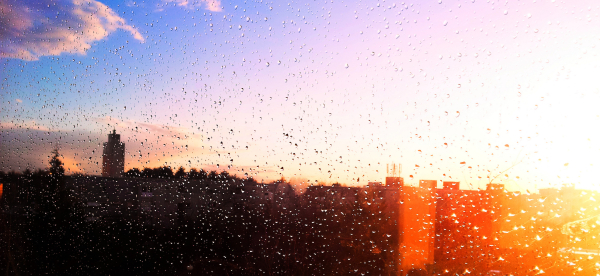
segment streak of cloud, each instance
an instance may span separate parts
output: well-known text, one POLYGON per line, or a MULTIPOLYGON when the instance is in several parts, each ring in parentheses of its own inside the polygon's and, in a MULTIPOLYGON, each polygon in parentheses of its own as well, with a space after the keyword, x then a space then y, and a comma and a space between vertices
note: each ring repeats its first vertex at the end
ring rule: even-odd
POLYGON ((28 121, 26 122, 15 123, 13 122, 0 122, 0 131, 4 130, 8 131, 9 130, 23 129, 30 130, 28 129, 43 131, 47 131, 51 130, 48 127, 41 125, 34 121, 28 121))
POLYGON ((198 1, 178 0, 165 0, 166 5, 167 4, 171 4, 172 3, 178 6, 186 8, 193 9, 199 6, 204 6, 204 8, 210 11, 214 12, 218 12, 222 11, 221 4, 222 3, 218 0, 202 0, 198 1))

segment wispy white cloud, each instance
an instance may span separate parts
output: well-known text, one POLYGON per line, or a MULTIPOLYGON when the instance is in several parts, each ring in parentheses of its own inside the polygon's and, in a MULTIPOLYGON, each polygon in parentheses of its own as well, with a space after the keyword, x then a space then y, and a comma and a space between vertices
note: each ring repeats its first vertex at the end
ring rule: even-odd
POLYGON ((210 11, 217 12, 223 11, 222 10, 222 8, 220 0, 201 0, 197 1, 181 0, 164 0, 166 4, 173 4, 186 8, 193 9, 198 7, 202 7, 210 11))
POLYGON ((93 42, 101 40, 119 29, 129 32, 136 40, 144 42, 144 38, 138 30, 129 24, 114 11, 104 4, 93 0, 67 0, 51 1, 45 0, 32 2, 13 0, 0 1, 0 58, 15 58, 27 60, 37 60, 40 56, 57 55, 64 53, 70 53, 85 54, 93 42))

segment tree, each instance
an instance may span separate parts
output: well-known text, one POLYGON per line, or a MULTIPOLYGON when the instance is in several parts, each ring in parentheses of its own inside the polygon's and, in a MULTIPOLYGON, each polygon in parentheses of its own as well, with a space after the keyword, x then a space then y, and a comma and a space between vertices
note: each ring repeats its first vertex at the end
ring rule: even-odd
POLYGON ((46 187, 41 191, 43 196, 42 201, 40 205, 43 209, 43 211, 48 212, 52 214, 56 213, 60 207, 66 203, 66 199, 64 195, 66 191, 64 184, 64 174, 65 170, 63 166, 63 162, 59 159, 60 155, 56 147, 52 152, 52 157, 50 158, 48 171, 49 171, 48 178, 46 182, 46 187))
POLYGON ((72 273, 78 266, 74 265, 78 259, 82 244, 80 226, 83 222, 83 216, 81 210, 77 207, 81 205, 67 187, 65 176, 65 170, 58 149, 54 149, 49 157, 48 167, 46 171, 41 170, 24 177, 16 184, 21 186, 26 198, 27 209, 30 209, 27 216, 21 216, 18 233, 15 239, 21 241, 19 248, 19 260, 16 262, 25 265, 19 265, 19 269, 26 275, 35 275, 44 273, 51 274, 60 274, 67 275, 72 273))
POLYGON ((155 170, 157 173, 158 174, 158 178, 164 178, 169 179, 173 177, 174 175, 173 171, 172 171, 171 167, 164 166, 162 167, 156 168, 155 170))
POLYGON ((226 180, 228 180, 232 178, 230 174, 226 171, 222 171, 219 175, 220 175, 221 179, 226 180))
POLYGON ((208 179, 213 180, 217 180, 218 176, 217 172, 215 171, 211 171, 208 175, 208 179))
POLYGON ((202 180, 207 178, 207 175, 206 171, 202 170, 202 168, 199 172, 196 168, 191 168, 193 169, 190 169, 188 177, 191 179, 198 179, 202 180))
POLYGON ((181 165, 178 170, 177 170, 175 174, 175 178, 177 178, 181 179, 185 177, 186 175, 184 168, 181 165))
POLYGON ((142 172, 137 168, 132 168, 125 173, 126 177, 132 178, 135 177, 140 177, 142 176, 142 172))
POLYGON ((51 174, 57 176, 55 177, 60 177, 64 176, 65 171, 63 166, 63 162, 59 159, 60 155, 58 151, 59 150, 55 148, 52 152, 52 157, 49 162, 50 168, 49 166, 49 170, 51 174))

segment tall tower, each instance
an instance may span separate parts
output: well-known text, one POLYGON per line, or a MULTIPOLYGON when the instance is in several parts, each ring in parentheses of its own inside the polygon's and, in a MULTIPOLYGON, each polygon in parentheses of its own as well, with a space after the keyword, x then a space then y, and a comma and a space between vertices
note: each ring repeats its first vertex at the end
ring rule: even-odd
POLYGON ((102 165, 102 177, 122 177, 124 172, 125 143, 120 142, 120 134, 116 134, 116 130, 113 130, 112 134, 108 134, 108 142, 104 142, 103 146, 102 165))

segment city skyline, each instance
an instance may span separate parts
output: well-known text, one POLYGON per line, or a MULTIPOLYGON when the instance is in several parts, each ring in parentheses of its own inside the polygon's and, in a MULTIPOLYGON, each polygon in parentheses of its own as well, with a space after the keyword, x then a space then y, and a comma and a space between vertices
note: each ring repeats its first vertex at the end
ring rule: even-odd
POLYGON ((594 31, 599 7, 593 0, 567 4, 553 1, 510 2, 456 1, 355 3, 351 2, 275 3, 154 1, 118 3, 114 1, 64 1, 50 7, 10 1, 2 4, 11 6, 12 24, 1 23, 8 31, 0 37, 3 71, 0 124, 2 171, 45 168, 50 150, 59 146, 67 171, 100 175, 102 146, 107 134, 115 128, 126 145, 125 169, 163 166, 228 170, 232 173, 271 181, 282 177, 360 185, 384 179, 387 163, 401 163, 406 183, 417 183, 420 178, 460 182, 464 189, 483 189, 493 176, 509 190, 532 190, 572 183, 581 188, 598 190, 594 172, 600 145, 600 138, 593 127, 599 119, 596 103, 600 101, 598 33, 594 31), (60 41, 39 39, 49 26, 60 41))

